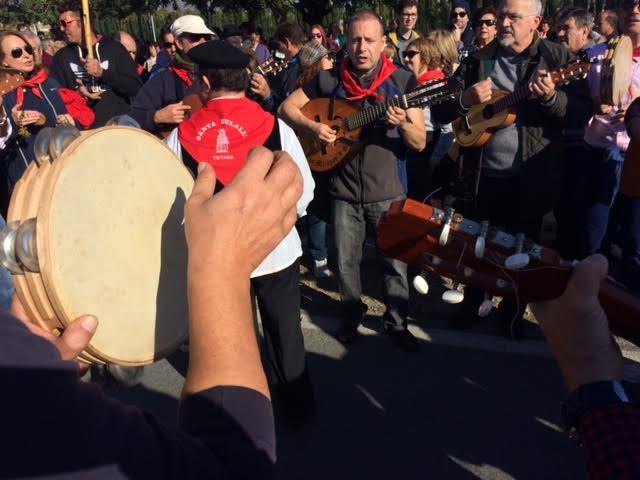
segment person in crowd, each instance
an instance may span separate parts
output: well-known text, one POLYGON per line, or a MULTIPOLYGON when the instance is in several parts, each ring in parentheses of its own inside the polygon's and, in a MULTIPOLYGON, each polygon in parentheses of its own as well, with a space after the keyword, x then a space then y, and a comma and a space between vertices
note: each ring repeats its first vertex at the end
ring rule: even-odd
POLYGON ((239 27, 232 25, 225 25, 223 31, 221 35, 221 39, 233 46, 239 49, 243 49, 243 33, 239 27))
POLYGON ((187 276, 188 283, 190 340, 188 369, 178 408, 179 430, 168 428, 150 414, 107 396, 97 384, 80 381, 75 356, 87 346, 95 332, 100 329, 100 320, 88 314, 71 323, 59 337, 41 329, 24 317, 16 318, 5 312, 0 313, 0 379, 7 390, 0 401, 4 440, 1 445, 7 452, 14 445, 26 445, 36 437, 47 444, 35 462, 30 449, 15 449, 0 462, 0 478, 56 478, 73 476, 88 479, 151 478, 155 479, 192 478, 267 479, 274 478, 276 455, 275 428, 268 384, 262 365, 253 318, 250 294, 250 274, 294 227, 297 203, 302 191, 301 172, 288 154, 259 148, 251 153, 245 166, 221 194, 213 195, 217 173, 206 163, 201 163, 194 187, 185 207, 185 230, 189 256, 187 276))
MULTIPOLYGON (((460 166, 454 182, 454 206, 465 215, 478 220, 487 220, 493 225, 506 227, 507 231, 524 234, 535 240, 539 236, 543 216, 553 208, 561 183, 562 165, 561 146, 561 128, 567 124, 585 124, 592 111, 592 101, 586 91, 572 84, 558 89, 546 73, 552 69, 565 66, 571 54, 564 47, 540 38, 537 29, 542 18, 540 0, 503 0, 498 11, 498 32, 497 41, 465 58, 455 75, 466 88, 458 99, 431 108, 435 119, 443 123, 465 114, 471 106, 490 101, 494 89, 512 92, 518 85, 528 85, 532 96, 518 104, 518 121, 508 127, 495 131, 486 144, 481 147, 460 148, 460 166)), ((502 334, 516 338, 522 335, 524 306, 503 299, 496 313, 502 334)), ((469 326, 477 317, 478 308, 484 297, 482 292, 466 289, 464 301, 460 305, 460 312, 451 319, 452 326, 462 328, 469 326)))
POLYGON ((450 73, 455 72, 460 63, 455 36, 451 31, 442 29, 431 30, 427 35, 427 38, 434 41, 438 49, 442 56, 443 61, 447 71, 450 73))
POLYGON ((121 44, 127 51, 127 52, 133 61, 136 62, 137 55, 138 51, 136 39, 130 34, 124 31, 118 31, 113 35, 113 39, 121 44))
POLYGON ((605 37, 605 41, 607 41, 614 37, 618 35, 618 16, 616 12, 612 10, 604 10, 598 14, 595 24, 599 33, 605 37))
POLYGON ((301 72, 301 68, 297 56, 299 51, 306 42, 306 36, 299 25, 292 23, 284 23, 277 28, 273 36, 277 46, 277 51, 285 55, 288 65, 278 76, 275 83, 277 87, 272 89, 264 76, 259 73, 254 73, 251 78, 250 89, 253 94, 260 100, 264 109, 268 111, 275 112, 279 106, 296 87, 298 78, 301 72))
POLYGON ((579 7, 569 7, 559 11, 555 23, 556 41, 568 48, 571 53, 574 57, 589 49, 595 45, 590 36, 592 24, 592 17, 587 11, 579 7))
POLYGON ((544 17, 540 23, 538 30, 538 35, 543 39, 547 39, 552 40, 552 36, 553 26, 553 21, 552 17, 544 17))
MULTIPOLYGON (((425 151, 408 156, 406 164, 406 177, 407 197, 422 202, 434 189, 433 174, 442 157, 447 151, 453 139, 453 132, 451 124, 441 125, 432 120, 430 107, 425 107, 423 111, 427 137, 427 147, 425 151)), ((408 69, 415 75, 418 85, 442 79, 453 74, 453 66, 451 59, 447 60, 442 50, 439 49, 435 40, 427 38, 419 38, 410 44, 402 55, 408 69)), ((457 62, 457 54, 453 60, 457 62)))
POLYGON ((152 70, 157 60, 157 57, 161 49, 158 43, 154 41, 145 43, 146 53, 146 58, 143 65, 144 69, 147 73, 151 73, 152 70))
POLYGON ((474 43, 474 34, 471 22, 471 7, 467 0, 453 0, 450 15, 451 26, 450 28, 454 35, 457 47, 460 54, 460 60, 462 60, 474 43))
MULTIPOLYGON (((343 320, 337 336, 344 343, 352 342, 357 337, 357 330, 367 309, 361 299, 361 285, 360 272, 363 246, 367 230, 374 227, 393 201, 405 198, 404 190, 398 175, 398 160, 408 149, 419 151, 425 148, 426 134, 422 110, 415 108, 405 109, 388 106, 386 121, 378 122, 366 129, 361 140, 364 147, 354 159, 333 170, 329 190, 332 206, 339 288, 343 310, 343 320)), ((321 71, 314 81, 292 93, 282 105, 278 113, 296 129, 313 133, 321 141, 329 143, 336 141, 335 131, 328 126, 305 117, 301 110, 311 99, 334 96, 351 100, 362 106, 376 105, 390 95, 401 95, 415 86, 415 77, 408 71, 398 68, 382 54, 385 47, 384 24, 374 11, 360 11, 350 18, 347 29, 347 55, 337 70, 321 71)), ((384 257, 379 251, 378 258, 383 270, 384 298, 386 309, 383 319, 384 329, 398 346, 405 351, 415 351, 418 347, 417 341, 407 328, 408 302, 409 294, 405 263, 384 257)))
POLYGON ((69 44, 56 53, 51 71, 54 78, 65 88, 79 91, 88 101, 95 114, 95 127, 104 126, 112 117, 128 113, 130 100, 136 95, 141 85, 141 80, 137 73, 135 63, 121 44, 105 36, 96 37, 92 31, 93 42, 92 51, 94 58, 89 58, 83 30, 81 8, 64 6, 59 13, 60 30, 64 33, 69 44))
POLYGON ((309 34, 309 40, 317 43, 323 46, 326 50, 331 51, 335 50, 334 46, 330 44, 329 40, 325 31, 321 24, 315 24, 310 27, 309 34))
MULTIPOLYGON (((317 174, 313 177, 316 182, 316 194, 309 206, 307 216, 303 219, 307 234, 307 246, 313 261, 313 274, 318 279, 330 277, 331 273, 328 262, 328 251, 326 237, 327 223, 321 219, 322 214, 327 217, 326 195, 328 175, 317 174)), ((300 50, 298 57, 303 71, 298 79, 297 87, 301 88, 313 81, 321 71, 333 69, 334 65, 332 53, 315 41, 309 41, 300 50)))
MULTIPOLYGON (((389 33, 387 38, 396 49, 399 55, 402 53, 411 42, 420 37, 419 33, 415 29, 418 18, 418 0, 400 0, 396 5, 395 10, 395 14, 398 26, 396 30, 389 33)), ((400 65, 405 65, 403 59, 395 57, 395 61, 400 65)))
POLYGON ((170 26, 166 26, 161 29, 160 37, 161 39, 161 48, 157 56, 155 64, 152 69, 149 78, 152 78, 159 72, 169 68, 177 50, 175 43, 175 39, 171 31, 170 26))
MULTIPOLYGON (((240 50, 223 41, 210 41, 189 50, 189 58, 197 64, 204 81, 209 84, 208 101, 202 109, 177 128, 167 140, 168 145, 190 169, 203 162, 211 164, 217 173, 217 190, 221 196, 246 162, 248 151, 262 144, 273 150, 284 151, 291 156, 300 170, 303 180, 303 193, 297 205, 298 218, 304 216, 308 205, 313 197, 314 184, 305 155, 295 133, 283 122, 261 108, 259 104, 246 98, 245 92, 249 78, 247 67, 251 58, 240 50)), ((300 319, 299 259, 302 253, 298 234, 295 227, 260 265, 251 272, 251 285, 256 295, 264 332, 266 356, 272 387, 283 408, 282 413, 292 426, 303 426, 309 419, 314 407, 314 396, 306 364, 305 350, 300 319)))
POLYGON ((333 22, 331 25, 331 31, 329 37, 330 42, 334 45, 334 48, 338 51, 344 48, 346 42, 339 22, 333 22))
POLYGON ((485 7, 478 10, 474 13, 472 26, 473 26, 475 39, 474 44, 475 48, 479 50, 485 47, 495 39, 497 32, 497 16, 494 7, 485 7))
MULTIPOLYGON (((621 175, 621 186, 618 201, 621 232, 622 256, 624 260, 626 283, 640 295, 640 157, 636 154, 631 155, 632 149, 628 148, 629 152, 626 156, 621 175)), ((636 98, 628 108, 625 117, 625 126, 631 141, 636 145, 640 145, 640 99, 636 98)))
POLYGON ((209 40, 215 35, 205 24, 204 20, 200 17, 195 15, 185 15, 175 20, 170 27, 171 35, 174 40, 176 51, 170 66, 162 71, 156 71, 142 87, 132 102, 129 114, 134 119, 147 131, 154 133, 162 133, 166 135, 185 119, 191 109, 190 105, 185 105, 182 101, 186 95, 201 93, 205 88, 194 73, 195 65, 189 59, 187 55, 192 48, 209 40))
POLYGON ((262 42, 262 32, 251 22, 245 22, 243 25, 243 35, 248 46, 256 53, 258 65, 265 63, 271 58, 271 53, 266 45, 262 42))
POLYGON ((46 70, 36 66, 34 50, 23 35, 16 32, 0 31, 0 63, 2 67, 16 70, 26 77, 22 86, 4 95, 4 110, 7 116, 3 119, 11 124, 11 135, 2 154, 6 170, 4 181, 9 183, 9 196, 14 186, 28 166, 35 159, 34 144, 36 133, 44 127, 53 127, 59 124, 75 125, 75 121, 68 112, 64 102, 59 93, 60 84, 46 70))
POLYGON ((40 68, 43 64, 43 51, 42 42, 39 36, 30 30, 26 30, 23 35, 24 37, 32 48, 34 53, 34 59, 36 67, 40 68))

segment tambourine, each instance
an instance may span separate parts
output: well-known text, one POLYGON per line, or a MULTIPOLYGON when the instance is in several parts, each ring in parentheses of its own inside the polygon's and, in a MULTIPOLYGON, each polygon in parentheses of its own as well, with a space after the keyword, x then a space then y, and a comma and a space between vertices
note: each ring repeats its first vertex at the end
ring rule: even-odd
POLYGON ((193 177, 179 159, 157 137, 138 129, 120 126, 109 126, 82 134, 70 125, 42 129, 35 140, 36 162, 31 164, 16 185, 10 201, 6 227, 0 234, 0 261, 12 274, 18 297, 30 317, 41 327, 59 335, 72 320, 83 314, 93 314, 99 319, 99 326, 91 342, 78 358, 88 363, 142 366, 169 355, 185 341, 188 331, 187 282, 187 250, 184 228, 184 206, 193 186, 193 177))
POLYGON ((631 40, 627 35, 621 35, 608 41, 606 50, 601 63, 600 84, 600 99, 601 103, 614 106, 621 106, 627 102, 632 78, 632 68, 633 48, 631 40))

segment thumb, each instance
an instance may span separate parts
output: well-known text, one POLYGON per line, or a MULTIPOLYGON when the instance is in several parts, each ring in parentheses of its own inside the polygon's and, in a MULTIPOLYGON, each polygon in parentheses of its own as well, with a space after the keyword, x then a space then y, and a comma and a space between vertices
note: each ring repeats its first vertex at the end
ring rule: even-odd
POLYGON ((198 165, 198 172, 190 198, 191 201, 195 201, 199 203, 203 203, 212 197, 215 189, 216 179, 215 171, 211 165, 205 162, 200 162, 198 165))
POLYGON ((17 111, 21 109, 22 107, 22 103, 16 103, 12 109, 12 111, 17 111))
POLYGON ((597 297, 601 283, 606 277, 608 270, 608 262, 605 256, 597 254, 589 257, 578 263, 574 268, 573 274, 570 280, 565 293, 572 293, 580 298, 588 298, 597 297))
POLYGON ((68 360, 75 359, 87 346, 91 340, 98 326, 98 321, 96 317, 90 315, 86 315, 80 317, 69 324, 60 337, 55 340, 56 345, 61 354, 63 359, 68 360))

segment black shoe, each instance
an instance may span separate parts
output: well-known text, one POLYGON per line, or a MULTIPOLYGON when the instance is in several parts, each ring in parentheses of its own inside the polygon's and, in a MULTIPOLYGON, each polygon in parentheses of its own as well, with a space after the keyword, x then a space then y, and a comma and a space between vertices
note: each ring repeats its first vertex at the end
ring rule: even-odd
POLYGON ((386 333, 390 336, 392 341, 402 350, 406 352, 415 352, 418 350, 419 346, 417 339, 413 335, 405 326, 405 328, 389 327, 385 326, 386 333))
POLYGON ((304 427, 310 420, 315 410, 315 399, 313 387, 308 373, 308 369, 305 368, 304 372, 294 380, 288 383, 277 386, 275 390, 277 400, 279 404, 279 410, 282 415, 285 422, 289 427, 298 429, 304 427))
POLYGON ((358 327, 361 322, 355 322, 351 320, 343 320, 341 326, 336 334, 336 338, 343 344, 349 344, 353 343, 358 335, 358 327))

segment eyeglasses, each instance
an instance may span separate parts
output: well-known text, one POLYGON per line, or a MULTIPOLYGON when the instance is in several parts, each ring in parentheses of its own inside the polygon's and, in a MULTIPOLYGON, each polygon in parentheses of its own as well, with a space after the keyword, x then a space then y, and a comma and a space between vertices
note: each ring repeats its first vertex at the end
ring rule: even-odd
POLYGON ((402 58, 408 58, 410 61, 414 56, 419 54, 419 52, 414 50, 406 50, 402 52, 402 58))
POLYGON ((463 11, 459 12, 452 12, 451 17, 457 17, 464 18, 467 16, 467 12, 466 11, 463 11))
POLYGON ((570 30, 572 28, 567 24, 563 24, 565 25, 560 25, 556 26, 557 33, 570 30))
POLYGON ((173 42, 165 42, 164 44, 164 48, 173 48, 175 45, 175 43, 173 42))
POLYGON ((312 33, 310 36, 310 38, 314 39, 318 39, 322 38, 322 34, 318 33, 312 33))
POLYGON ((415 13, 403 13, 400 15, 404 18, 417 18, 417 14, 415 13))
POLYGON ((59 20, 59 25, 61 28, 65 28, 70 24, 74 22, 78 22, 80 20, 75 18, 74 18, 66 20, 62 19, 59 20))
POLYGON ((622 4, 622 8, 623 8, 627 10, 632 10, 639 5, 640 2, 637 0, 623 0, 622 4))
POLYGON ((483 19, 479 20, 478 20, 473 24, 475 29, 484 25, 488 27, 495 26, 496 24, 496 20, 494 19, 487 19, 481 20, 483 19))
POLYGON ((34 55, 34 51, 33 48, 29 45, 25 45, 25 47, 21 48, 19 47, 12 49, 10 53, 11 55, 14 59, 18 59, 22 57, 23 56, 23 52, 25 52, 30 55, 34 55))
POLYGON ((510 14, 506 14, 500 13, 497 17, 498 22, 502 22, 506 19, 508 19, 511 23, 515 23, 525 18, 526 17, 535 17, 539 15, 535 14, 525 15, 510 14))

